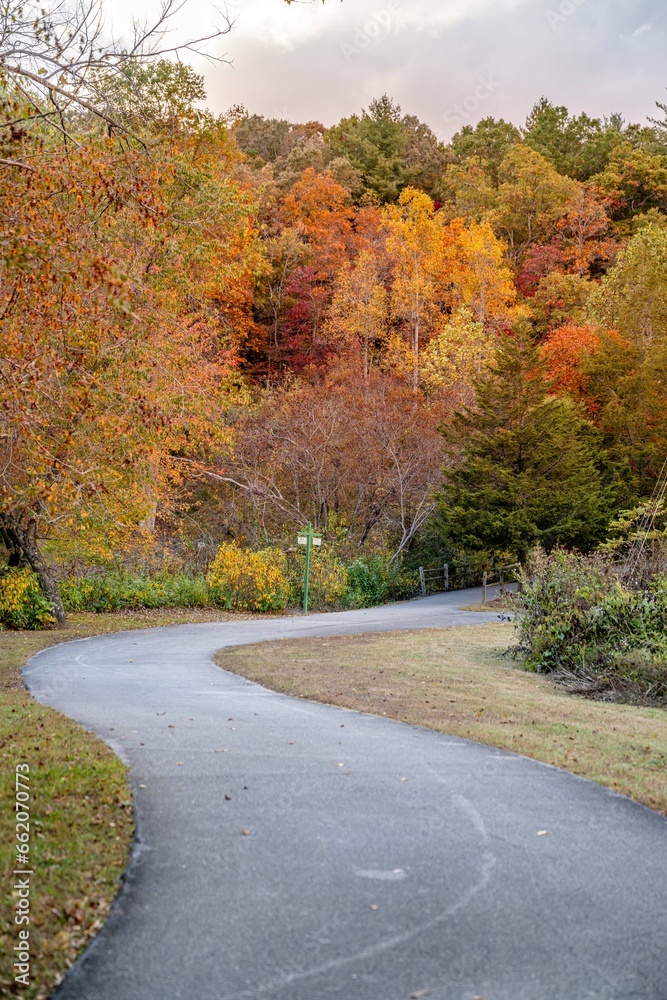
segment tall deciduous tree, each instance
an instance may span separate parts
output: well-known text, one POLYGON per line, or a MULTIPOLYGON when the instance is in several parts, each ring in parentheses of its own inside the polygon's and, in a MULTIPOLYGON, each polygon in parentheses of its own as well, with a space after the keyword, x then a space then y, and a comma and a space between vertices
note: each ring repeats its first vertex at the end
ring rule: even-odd
POLYGON ((391 307, 394 317, 405 326, 412 353, 412 381, 414 390, 418 389, 420 354, 423 339, 432 331, 442 315, 442 309, 452 303, 452 285, 461 269, 457 253, 457 240, 462 226, 455 224, 447 228, 441 215, 434 213, 434 204, 427 194, 407 187, 400 195, 398 206, 388 206, 385 213, 385 226, 387 230, 387 254, 392 266, 391 307))
POLYGON ((600 347, 600 336, 594 327, 588 324, 581 325, 567 324, 553 331, 540 346, 540 353, 545 365, 546 378, 554 391, 567 393, 577 400, 586 400, 594 406, 594 401, 589 401, 587 392, 589 380, 584 370, 585 363, 600 347))
POLYGON ((555 168, 539 153, 523 144, 512 147, 500 166, 497 205, 488 216, 496 231, 507 242, 512 259, 517 262, 532 244, 544 242, 556 232, 556 227, 568 204, 577 197, 578 187, 576 182, 559 174, 555 168))
POLYGON ((368 378, 374 361, 386 339, 388 331, 388 293, 381 279, 379 263, 376 255, 368 248, 360 253, 353 266, 346 261, 339 273, 327 321, 327 329, 330 335, 349 351, 359 355, 363 377, 368 378))
POLYGON ((442 395, 452 410, 474 402, 474 384, 492 357, 496 346, 497 335, 485 328, 468 308, 463 307, 454 314, 441 332, 433 337, 422 354, 421 373, 422 383, 427 392, 442 395))
POLYGON ((453 154, 463 162, 474 159, 485 167, 493 181, 497 182, 499 166, 514 144, 521 143, 521 132, 516 126, 503 120, 486 117, 478 122, 475 126, 466 125, 451 139, 450 148, 453 154))
POLYGON ((379 549, 390 546, 397 559, 433 511, 432 488, 437 479, 443 456, 442 439, 436 429, 437 415, 425 407, 422 401, 395 379, 375 370, 366 378, 344 366, 328 370, 326 378, 269 397, 237 427, 234 447, 215 479, 225 485, 229 521, 234 531, 258 543, 266 538, 287 537, 309 520, 325 531, 342 531, 352 554, 362 545, 379 549))
POLYGON ((628 465, 631 500, 649 496, 664 459, 667 436, 667 417, 665 403, 667 396, 667 230, 652 222, 639 229, 619 256, 616 264, 603 279, 591 300, 591 313, 602 327, 618 331, 617 335, 607 332, 601 337, 599 350, 586 361, 585 373, 589 381, 589 393, 596 406, 596 419, 603 430, 609 449, 628 465))
POLYGON ((619 256, 616 264, 603 279, 592 300, 591 307, 594 315, 604 326, 616 328, 621 334, 638 343, 644 343, 648 346, 658 340, 667 340, 667 230, 651 223, 639 230, 619 256))
POLYGON ((661 153, 656 153, 642 146, 625 142, 614 149, 604 170, 595 176, 592 181, 604 196, 612 202, 614 209, 614 218, 621 220, 629 219, 638 214, 656 207, 664 213, 667 208, 667 156, 661 153))
POLYGON ((283 352, 296 369, 321 361, 330 351, 324 328, 326 310, 330 302, 336 276, 345 262, 356 253, 357 244, 352 224, 354 213, 349 192, 335 181, 331 173, 319 174, 310 167, 277 206, 277 230, 273 237, 284 243, 288 231, 292 233, 291 246, 299 245, 299 259, 291 270, 285 290, 285 312, 281 325, 283 352))
POLYGON ((64 612, 38 542, 47 537, 66 550, 75 539, 77 554, 105 560, 147 531, 159 503, 167 514, 186 459, 197 459, 228 436, 220 416, 236 392, 224 330, 214 307, 215 292, 232 288, 250 237, 251 204, 244 204, 243 192, 223 183, 221 147, 200 136, 196 155, 188 146, 163 161, 104 138, 35 159, 32 171, 0 176, 0 214, 4 240, 1 257, 3 354, 0 363, 0 520, 5 544, 34 568, 60 619, 64 612), (208 285, 210 265, 217 271, 213 289, 208 285))
POLYGON ((458 292, 462 304, 472 309, 478 321, 484 324, 490 319, 500 322, 507 317, 508 311, 516 298, 512 272, 507 263, 506 254, 507 248, 495 235, 489 222, 479 224, 471 223, 462 230, 458 238, 462 266, 459 275, 455 277, 458 292))

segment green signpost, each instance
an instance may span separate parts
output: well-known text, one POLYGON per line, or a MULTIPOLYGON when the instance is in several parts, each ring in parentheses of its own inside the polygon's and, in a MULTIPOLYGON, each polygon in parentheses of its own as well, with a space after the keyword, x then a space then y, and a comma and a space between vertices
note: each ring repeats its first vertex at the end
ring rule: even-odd
POLYGON ((303 605, 304 613, 308 612, 309 585, 311 550, 313 545, 319 548, 322 544, 322 534, 318 532, 313 532, 312 525, 309 521, 307 528, 298 533, 297 540, 299 545, 305 546, 306 550, 304 581, 304 601, 303 605))

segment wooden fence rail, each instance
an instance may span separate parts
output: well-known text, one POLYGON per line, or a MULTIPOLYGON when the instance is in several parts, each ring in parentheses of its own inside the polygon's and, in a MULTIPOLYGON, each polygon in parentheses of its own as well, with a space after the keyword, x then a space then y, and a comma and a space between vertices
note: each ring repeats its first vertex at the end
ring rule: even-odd
POLYGON ((427 594, 427 584, 434 582, 438 583, 442 581, 444 585, 444 590, 448 591, 450 587, 449 568, 449 564, 445 563, 437 569, 427 569, 420 565, 419 572, 421 593, 424 598, 427 594))
POLYGON ((520 563, 516 563, 501 567, 489 574, 488 571, 484 571, 482 588, 483 592, 482 604, 487 604, 487 589, 489 585, 495 586, 499 583, 501 596, 505 594, 506 575, 508 571, 522 568, 520 563), (498 581, 488 578, 498 576, 498 581))
MULTIPOLYGON (((419 575, 421 595, 426 598, 429 586, 435 584, 437 588, 446 591, 457 589, 456 584, 452 588, 452 582, 457 579, 462 579, 468 589, 472 587, 473 570, 471 563, 458 562, 453 564, 444 563, 432 568, 419 566, 419 575)), ((515 563, 485 571, 482 576, 483 604, 487 604, 487 591, 489 586, 500 586, 500 593, 504 595, 507 582, 507 574, 521 568, 521 563, 515 563)))

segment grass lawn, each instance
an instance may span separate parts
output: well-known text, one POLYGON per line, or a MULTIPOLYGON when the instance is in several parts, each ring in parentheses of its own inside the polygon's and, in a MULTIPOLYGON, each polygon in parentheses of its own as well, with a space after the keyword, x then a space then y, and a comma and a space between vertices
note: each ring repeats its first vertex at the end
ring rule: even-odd
POLYGON ((219 666, 281 692, 412 723, 512 751, 557 766, 607 786, 667 815, 667 712, 663 709, 597 702, 570 695, 545 676, 523 671, 513 660, 500 654, 515 641, 512 624, 484 624, 446 629, 277 641, 221 650, 215 657, 219 666))
POLYGON ((0 995, 34 1000, 45 997, 100 927, 117 892, 128 857, 133 831, 132 804, 124 766, 104 743, 57 712, 35 702, 22 684, 19 672, 31 655, 46 647, 64 641, 109 632, 183 622, 224 620, 241 616, 215 612, 172 609, 168 610, 109 614, 72 614, 66 627, 38 632, 0 632, 0 795, 4 806, 0 814, 0 866, 2 870, 0 925, 0 995), (30 809, 30 912, 30 931, 31 974, 29 987, 14 983, 13 952, 19 928, 13 923, 17 899, 12 893, 16 856, 15 767, 24 762, 30 766, 30 809))

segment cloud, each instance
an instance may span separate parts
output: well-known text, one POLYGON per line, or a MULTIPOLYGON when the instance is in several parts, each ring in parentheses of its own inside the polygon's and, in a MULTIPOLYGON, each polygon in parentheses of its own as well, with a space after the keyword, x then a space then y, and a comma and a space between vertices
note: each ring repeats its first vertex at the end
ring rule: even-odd
MULTIPOLYGON (((211 107, 221 111, 239 102, 254 112, 301 120, 318 119, 329 125, 367 105, 371 99, 385 92, 446 137, 453 129, 451 109, 460 104, 471 123, 488 114, 521 122, 542 94, 574 111, 600 116, 621 110, 628 119, 643 121, 665 95, 664 55, 667 30, 667 5, 658 0, 558 0, 346 0, 285 5, 281 0, 229 0, 228 9, 236 19, 235 29, 218 46, 233 59, 233 69, 195 60, 196 67, 205 74, 211 107), (474 106, 481 78, 497 81, 474 106)), ((189 0, 185 12, 188 26, 211 23, 209 0, 189 0)))

